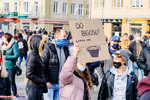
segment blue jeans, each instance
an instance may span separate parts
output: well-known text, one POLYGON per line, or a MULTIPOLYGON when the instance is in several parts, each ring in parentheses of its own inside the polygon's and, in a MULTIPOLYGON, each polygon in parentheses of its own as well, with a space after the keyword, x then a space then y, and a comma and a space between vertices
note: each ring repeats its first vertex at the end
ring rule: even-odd
POLYGON ((26 87, 26 91, 28 98, 28 100, 42 100, 43 94, 43 89, 38 88, 27 83, 26 87))
MULTIPOLYGON (((20 66, 23 58, 23 56, 21 56, 20 55, 19 60, 18 66, 20 66)), ((26 64, 27 56, 24 56, 25 62, 25 66, 28 66, 26 64)))
POLYGON ((59 100, 59 83, 57 84, 52 84, 51 82, 51 88, 47 90, 49 91, 46 93, 44 93, 44 100, 59 100))
POLYGON ((10 96, 11 94, 11 87, 12 89, 13 95, 16 96, 17 94, 17 89, 15 81, 15 76, 16 70, 14 69, 9 69, 11 70, 7 69, 8 75, 6 79, 6 96, 10 96))
POLYGON ((144 74, 144 71, 143 70, 138 67, 136 63, 132 63, 133 70, 137 76, 138 78, 139 76, 139 69, 140 69, 142 78, 143 78, 144 74))

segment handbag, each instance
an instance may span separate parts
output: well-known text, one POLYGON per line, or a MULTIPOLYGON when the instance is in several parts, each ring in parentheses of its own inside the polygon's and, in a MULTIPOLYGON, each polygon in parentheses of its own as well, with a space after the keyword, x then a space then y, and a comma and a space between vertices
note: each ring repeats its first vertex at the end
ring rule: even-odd
POLYGON ((19 76, 22 74, 22 70, 20 66, 14 65, 16 69, 16 75, 19 76))
POLYGON ((91 74, 91 76, 93 84, 94 85, 98 86, 99 85, 99 81, 98 76, 96 73, 92 73, 94 74, 91 74))

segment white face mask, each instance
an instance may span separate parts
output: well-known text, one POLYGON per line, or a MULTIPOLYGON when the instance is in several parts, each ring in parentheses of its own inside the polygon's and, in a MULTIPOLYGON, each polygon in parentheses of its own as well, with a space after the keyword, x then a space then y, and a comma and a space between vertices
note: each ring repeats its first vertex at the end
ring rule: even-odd
POLYGON ((136 40, 141 40, 141 37, 136 37, 136 40))
POLYGON ((126 40, 129 39, 124 37, 125 41, 126 40))

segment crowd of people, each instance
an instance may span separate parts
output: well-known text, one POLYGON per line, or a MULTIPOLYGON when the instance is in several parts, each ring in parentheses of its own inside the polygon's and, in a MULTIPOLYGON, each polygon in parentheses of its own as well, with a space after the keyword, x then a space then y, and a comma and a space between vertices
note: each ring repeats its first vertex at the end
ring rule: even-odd
POLYGON ((16 67, 16 62, 18 61, 17 66, 21 66, 22 59, 25 59, 26 74, 26 78, 28 79, 26 86, 26 92, 28 100, 88 100, 92 100, 93 85, 100 86, 98 95, 97 100, 150 100, 150 84, 149 80, 150 76, 149 72, 150 70, 150 61, 149 63, 150 55, 150 47, 146 42, 141 40, 141 36, 140 32, 135 32, 134 37, 131 33, 128 37, 128 33, 124 33, 121 37, 117 36, 113 36, 109 39, 106 38, 108 49, 110 55, 110 59, 95 62, 83 63, 79 62, 78 55, 81 49, 78 45, 73 43, 71 33, 61 29, 56 30, 52 36, 44 29, 40 29, 38 32, 34 31, 28 36, 27 32, 23 30, 19 31, 15 30, 15 36, 13 36, 9 33, 5 33, 0 29, 0 96, 17 96, 17 87, 15 81, 16 67), (94 72, 96 69, 99 74, 98 75, 94 72), (140 77, 144 78, 139 81, 140 77), (11 89, 12 91, 13 94, 11 94, 11 89), (17 36, 18 38, 14 37, 17 36))

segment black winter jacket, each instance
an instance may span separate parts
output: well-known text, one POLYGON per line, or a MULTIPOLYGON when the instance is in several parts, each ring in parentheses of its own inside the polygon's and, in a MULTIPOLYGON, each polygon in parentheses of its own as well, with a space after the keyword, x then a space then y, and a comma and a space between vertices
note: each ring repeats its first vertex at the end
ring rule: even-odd
POLYGON ((138 67, 144 70, 144 75, 147 76, 148 76, 148 74, 150 70, 150 47, 148 47, 142 50, 138 59, 137 62, 138 67))
POLYGON ((23 37, 21 33, 19 33, 18 36, 19 38, 17 42, 18 47, 19 51, 19 56, 27 56, 28 47, 27 42, 24 38, 23 40, 23 37))
POLYGON ((26 76, 29 80, 28 79, 28 84, 32 85, 39 88, 44 88, 42 89, 46 91, 43 92, 47 92, 46 89, 47 91, 46 82, 46 76, 45 71, 46 73, 46 67, 41 58, 38 54, 38 49, 41 39, 42 39, 41 36, 34 35, 33 37, 32 35, 32 39, 31 37, 30 43, 32 50, 27 59, 27 65, 26 72, 26 76))
MULTIPOLYGON (((111 100, 111 98, 113 94, 114 84, 115 76, 112 72, 111 73, 109 69, 103 78, 101 85, 101 87, 99 91, 98 98, 98 100, 111 100)), ((127 76, 127 83, 126 96, 126 100, 138 100, 139 97, 137 89, 138 80, 134 72, 131 72, 130 75, 127 76)))
MULTIPOLYGON (((135 41, 131 42, 131 44, 129 46, 129 50, 130 50, 132 54, 130 58, 132 62, 137 62, 138 57, 137 59, 136 45, 136 41, 135 41)), ((147 47, 147 46, 144 42, 140 41, 142 48, 143 49, 147 47)))
MULTIPOLYGON (((56 84, 59 82, 59 59, 57 54, 57 50, 56 49, 55 44, 49 43, 48 41, 47 45, 45 45, 44 49, 44 53, 42 58, 45 63, 47 68, 45 69, 47 69, 46 72, 46 81, 51 83, 56 84)), ((64 49, 64 53, 67 60, 68 55, 69 57, 69 52, 67 47, 65 46, 62 48, 64 49)))

